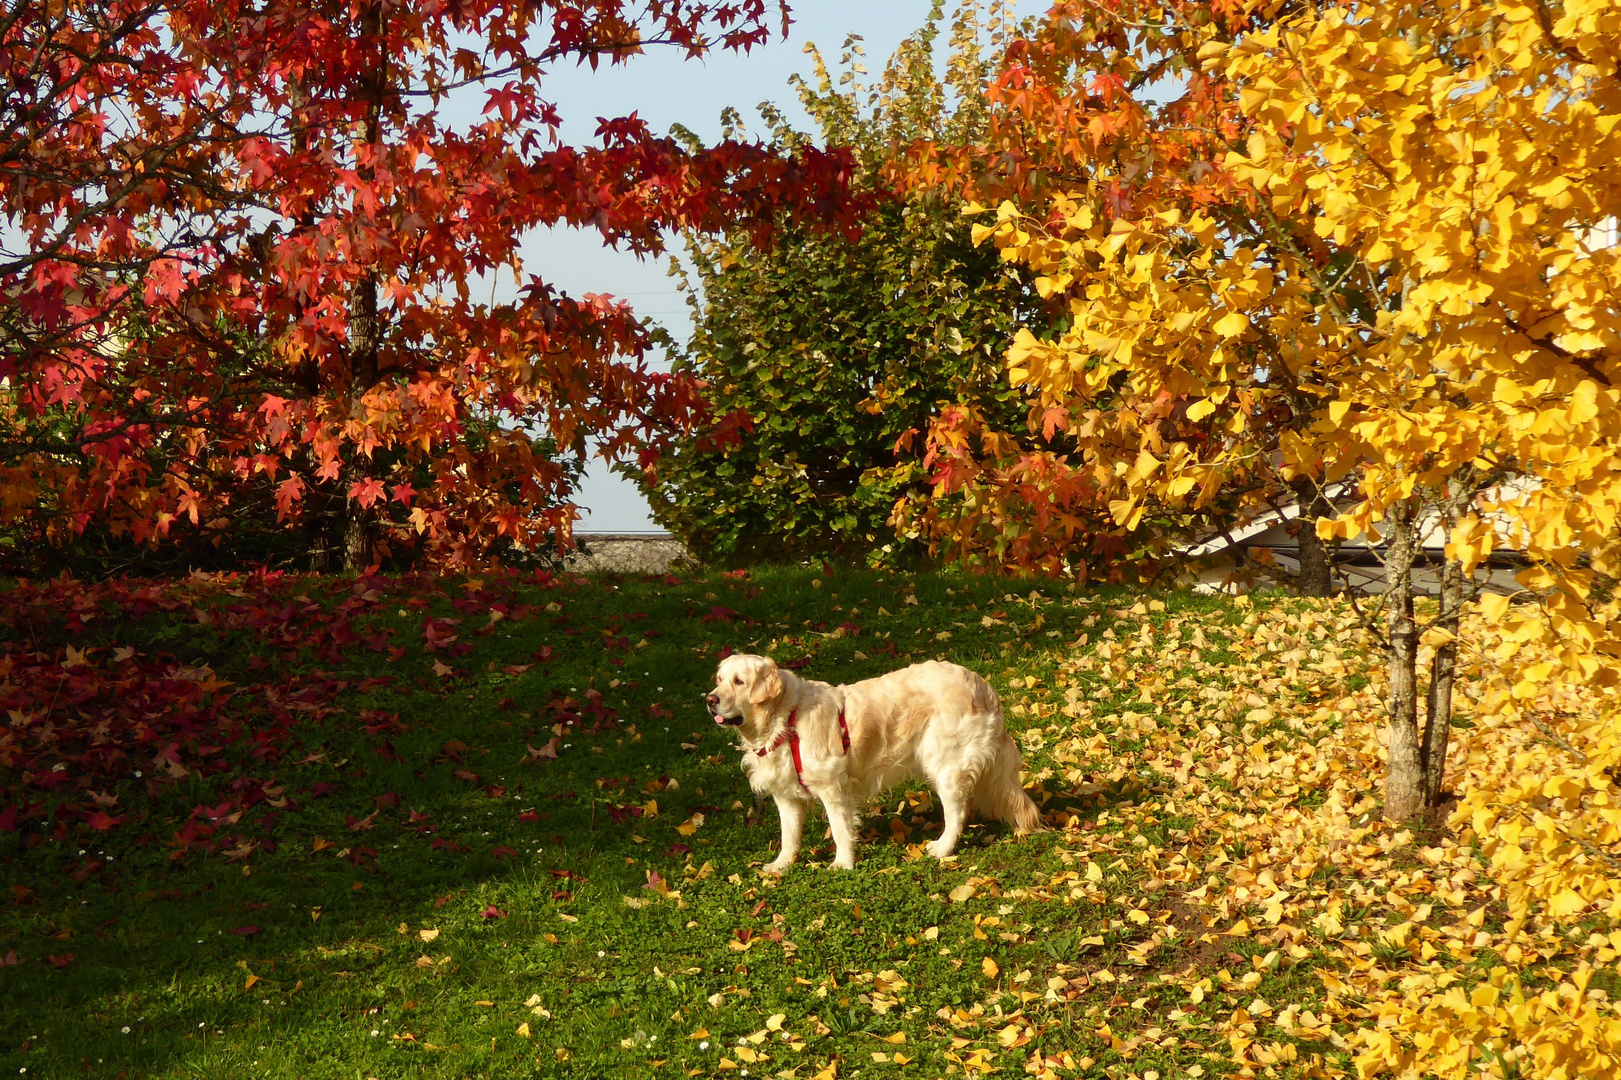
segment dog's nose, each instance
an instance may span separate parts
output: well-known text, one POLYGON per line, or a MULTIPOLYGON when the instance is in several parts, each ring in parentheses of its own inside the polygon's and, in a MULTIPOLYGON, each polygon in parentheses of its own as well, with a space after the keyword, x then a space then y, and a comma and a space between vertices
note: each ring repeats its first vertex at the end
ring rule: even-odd
POLYGON ((718 697, 715 693, 711 693, 706 696, 706 703, 712 707, 717 705, 719 701, 718 697))

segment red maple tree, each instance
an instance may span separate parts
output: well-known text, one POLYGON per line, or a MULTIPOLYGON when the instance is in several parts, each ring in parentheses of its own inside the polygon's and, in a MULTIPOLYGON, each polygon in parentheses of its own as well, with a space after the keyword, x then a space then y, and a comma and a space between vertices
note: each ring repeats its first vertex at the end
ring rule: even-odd
POLYGON ((637 116, 600 121, 597 146, 565 146, 542 77, 557 62, 621 63, 656 45, 699 57, 715 49, 745 50, 766 40, 787 7, 762 0, 344 2, 200 0, 65 1, 8 6, 0 23, 0 208, 10 228, 0 250, 0 511, 15 552, 97 531, 120 543, 148 544, 181 534, 226 539, 258 520, 297 534, 314 567, 356 569, 410 549, 439 564, 468 564, 515 545, 532 548, 569 535, 574 464, 596 444, 609 456, 656 455, 660 439, 691 424, 701 404, 690 383, 647 366, 648 331, 626 304, 604 296, 571 297, 521 270, 519 243, 528 230, 555 224, 596 227, 606 241, 644 254, 659 251, 663 231, 809 217, 850 228, 847 154, 731 142, 698 149, 653 134, 637 116), (480 302, 469 285, 505 267, 522 283, 510 302, 480 302), (461 128, 445 123, 443 106, 457 94, 483 93, 483 119, 461 128))

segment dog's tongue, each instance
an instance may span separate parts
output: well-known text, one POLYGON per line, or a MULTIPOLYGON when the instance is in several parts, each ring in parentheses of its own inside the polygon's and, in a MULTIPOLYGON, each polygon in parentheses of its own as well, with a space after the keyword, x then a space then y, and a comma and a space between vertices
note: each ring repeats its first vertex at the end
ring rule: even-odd
POLYGON ((715 723, 718 725, 724 726, 727 722, 725 718, 719 714, 715 714, 713 717, 715 723))

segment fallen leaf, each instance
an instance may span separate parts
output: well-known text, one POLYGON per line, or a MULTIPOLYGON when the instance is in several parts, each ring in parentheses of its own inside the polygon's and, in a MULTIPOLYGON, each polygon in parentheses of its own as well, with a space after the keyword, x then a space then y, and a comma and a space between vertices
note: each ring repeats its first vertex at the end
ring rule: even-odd
POLYGON ((441 931, 438 929, 423 928, 418 931, 418 935, 421 941, 425 942, 432 942, 439 936, 441 931))

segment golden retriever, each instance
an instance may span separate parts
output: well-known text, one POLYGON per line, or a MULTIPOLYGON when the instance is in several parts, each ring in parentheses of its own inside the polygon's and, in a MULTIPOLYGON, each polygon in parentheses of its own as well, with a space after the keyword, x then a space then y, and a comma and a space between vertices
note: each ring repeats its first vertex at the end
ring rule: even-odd
POLYGON ((922 775, 938 795, 944 812, 944 832, 926 848, 935 858, 949 857, 960 839, 968 809, 1009 822, 1021 835, 1042 828, 1039 811, 1020 785, 1021 754, 1005 727, 998 695, 980 676, 958 665, 930 660, 876 678, 841 686, 799 678, 763 655, 733 654, 719 664, 716 689, 705 698, 716 723, 738 728, 743 754, 742 764, 753 790, 774 797, 781 821, 781 851, 764 869, 778 875, 796 860, 807 809, 818 799, 826 809, 836 849, 835 868, 854 868, 857 809, 870 797, 904 780, 922 775))

